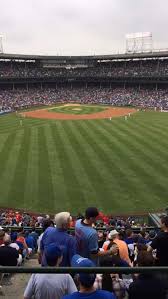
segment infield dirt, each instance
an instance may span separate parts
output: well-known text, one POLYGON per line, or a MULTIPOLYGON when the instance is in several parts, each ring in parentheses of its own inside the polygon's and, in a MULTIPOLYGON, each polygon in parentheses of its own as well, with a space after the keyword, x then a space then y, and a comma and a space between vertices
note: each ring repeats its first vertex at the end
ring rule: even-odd
MULTIPOLYGON (((94 113, 88 114, 78 114, 78 115, 66 113, 49 112, 47 109, 43 109, 25 112, 24 113, 25 116, 27 117, 45 119, 52 119, 67 120, 71 120, 90 119, 101 119, 117 117, 125 116, 129 114, 130 113, 135 113, 137 110, 133 108, 121 108, 117 107, 113 108, 110 107, 106 109, 106 110, 94 113)), ((78 104, 66 104, 66 106, 81 106, 82 108, 82 105, 78 104)))

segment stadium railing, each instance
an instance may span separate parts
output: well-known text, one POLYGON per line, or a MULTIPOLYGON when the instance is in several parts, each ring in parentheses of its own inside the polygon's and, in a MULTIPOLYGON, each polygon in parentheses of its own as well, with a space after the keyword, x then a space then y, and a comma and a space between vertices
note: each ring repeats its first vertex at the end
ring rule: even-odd
MULTIPOLYGON (((18 226, 3 226, 2 224, 2 228, 5 230, 16 231, 20 232, 21 231, 31 231, 32 229, 32 227, 18 226)), ((160 228, 153 226, 150 226, 146 227, 131 227, 131 228, 135 233, 139 233, 142 229, 145 229, 147 231, 153 230, 157 230, 160 228)), ((112 229, 114 229, 114 227, 107 227, 109 228, 101 227, 96 227, 95 229, 98 231, 108 231, 112 229)), ((40 233, 43 231, 42 227, 36 227, 35 230, 40 233)), ((69 231, 67 232, 74 232, 75 230, 75 228, 71 228, 67 230, 69 231)), ((115 229, 120 230, 124 229, 125 228, 120 228, 116 227, 115 229)))
POLYGON ((13 266, 9 267, 1 266, 0 269, 0 273, 63 273, 68 273, 72 274, 79 273, 107 273, 130 274, 139 273, 151 273, 155 272, 160 273, 168 273, 168 267, 132 267, 134 268, 128 267, 57 267, 28 267, 15 267, 13 266))

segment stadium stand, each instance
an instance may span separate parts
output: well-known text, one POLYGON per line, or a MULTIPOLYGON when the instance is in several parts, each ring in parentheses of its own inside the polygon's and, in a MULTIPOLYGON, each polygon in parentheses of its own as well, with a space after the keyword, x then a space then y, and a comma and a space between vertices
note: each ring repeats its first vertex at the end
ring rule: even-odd
MULTIPOLYGON (((127 276, 121 273, 124 266, 131 268, 138 266, 146 267, 161 266, 168 266, 167 254, 168 246, 168 220, 166 215, 161 220, 161 234, 158 228, 147 229, 147 224, 138 222, 135 217, 125 218, 121 217, 111 218, 105 215, 99 215, 99 221, 93 214, 90 222, 88 217, 75 217, 61 218, 61 226, 56 228, 48 215, 36 215, 10 210, 1 212, 0 219, 0 240, 1 250, 0 254, 1 266, 25 265, 34 256, 41 263, 41 255, 45 258, 45 265, 58 267, 67 255, 68 259, 66 266, 89 267, 94 270, 95 264, 105 267, 113 266, 113 274, 109 272, 104 274, 98 273, 98 275, 83 273, 73 277, 74 281, 66 274, 67 281, 59 274, 53 274, 53 280, 50 284, 49 274, 32 274, 24 295, 24 299, 35 298, 53 298, 56 294, 59 299, 68 294, 67 299, 80 297, 80 292, 70 295, 77 289, 84 292, 83 297, 89 291, 93 297, 110 298, 126 298, 166 298, 168 282, 167 275, 161 272, 127 276), (123 246, 129 255, 127 264, 123 257, 123 246), (88 241, 87 255, 83 247, 84 239, 88 241), (12 262, 7 258, 9 251, 14 253, 12 262), (76 226, 75 230, 70 231, 73 236, 69 236, 69 228, 76 226), (114 267, 119 267, 120 273, 116 275, 114 267), (106 250, 111 255, 103 257, 106 250), (74 245, 77 238, 78 244, 76 250, 74 245), (50 294, 46 295, 47 289, 50 289, 50 294), (102 289, 107 292, 99 291, 95 289, 102 289), (92 240, 89 239, 92 232, 92 240), (138 228, 138 232, 133 230, 138 228)), ((0 110, 1 114, 35 106, 50 105, 60 102, 69 102, 110 104, 116 106, 133 106, 143 109, 147 108, 168 109, 168 52, 152 53, 83 57, 47 57, 5 54, 0 54, 0 110)), ((3 276, 0 281, 3 287, 3 276)), ((5 268, 1 269, 1 274, 5 268)))
POLYGON ((168 106, 168 91, 167 87, 168 71, 168 52, 160 53, 147 53, 143 55, 132 54, 104 56, 72 57, 54 57, 1 54, 0 57, 0 105, 1 113, 13 111, 19 109, 33 106, 54 104, 58 102, 66 102, 73 101, 83 103, 97 103, 114 105, 119 106, 134 106, 144 108, 155 108, 167 110, 168 106))
MULTIPOLYGON (((8 224, 15 219, 16 230, 9 231, 8 226, 0 231, 1 249, 3 252, 3 266, 15 265, 17 256, 18 260, 18 265, 27 266, 33 257, 37 260, 37 243, 42 255, 45 256, 45 261, 49 267, 56 265, 56 269, 60 266, 62 260, 61 255, 71 257, 70 267, 90 267, 94 270, 95 264, 95 256, 99 257, 98 261, 98 265, 102 267, 113 267, 113 273, 117 269, 123 269, 128 266, 122 255, 123 244, 127 249, 131 262, 129 266, 131 269, 137 266, 145 267, 149 266, 152 267, 162 265, 164 256, 164 266, 168 265, 167 260, 167 255, 163 254, 167 252, 167 247, 168 217, 164 215, 161 219, 161 223, 162 233, 158 232, 157 228, 149 231, 141 224, 139 233, 134 232, 131 226, 139 226, 134 217, 129 217, 125 219, 117 217, 112 219, 101 213, 93 215, 93 208, 88 208, 84 217, 80 216, 72 219, 70 213, 64 212, 56 215, 55 220, 57 224, 56 228, 53 227, 53 221, 50 220, 49 215, 43 216, 36 216, 14 211, 1 213, 1 220, 3 224, 8 224), (41 226, 45 232, 39 237, 32 226, 32 231, 27 231, 22 226, 22 232, 17 232, 17 225, 29 225, 33 222, 37 227, 41 226), (66 243, 61 241, 65 238, 66 230, 75 225, 75 235, 70 236, 66 235, 66 243), (69 240, 74 242, 77 238, 77 247, 72 250, 72 246, 69 246, 69 240), (88 249, 83 250, 82 244, 85 244, 87 238, 88 249), (16 255, 10 255, 10 260, 7 256, 10 249, 16 255), (111 252, 110 256, 106 254, 107 250, 111 252), (90 231, 92 231, 92 238, 90 238, 90 231), (162 246, 157 240, 161 240, 162 246), (95 229, 97 224, 97 233, 95 229)), ((89 289, 91 293, 102 289, 111 293, 107 296, 111 296, 115 294, 116 298, 139 298, 136 291, 138 289, 145 299, 146 293, 151 296, 157 294, 158 298, 166 298, 167 290, 167 276, 161 273, 157 275, 153 273, 136 275, 114 274, 102 273, 99 267, 100 273, 96 275, 87 273, 73 276, 74 282, 67 273, 65 282, 65 276, 58 274, 52 274, 52 280, 50 274, 32 274, 24 293, 24 298, 28 299, 35 295, 35 298, 43 298, 42 295, 46 294, 47 290, 50 284, 50 291, 47 298, 53 298, 52 296, 57 293, 58 298, 62 298, 65 295, 81 290, 83 281, 89 281, 89 277, 93 278, 89 286, 83 285, 89 289), (155 288, 151 288, 152 282, 155 282, 155 288)), ((4 286, 4 279, 2 276, 1 281, 3 292, 4 286)), ((73 296, 79 296, 76 292, 73 296)), ((42 259, 39 259, 40 264, 42 259)))

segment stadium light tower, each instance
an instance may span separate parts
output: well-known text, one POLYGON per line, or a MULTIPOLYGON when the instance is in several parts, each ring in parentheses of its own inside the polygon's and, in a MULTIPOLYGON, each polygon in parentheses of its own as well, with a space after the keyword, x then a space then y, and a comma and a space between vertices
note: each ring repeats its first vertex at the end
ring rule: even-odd
POLYGON ((0 53, 3 53, 3 45, 2 40, 3 36, 1 34, 0 37, 0 53))
POLYGON ((126 53, 137 53, 148 52, 152 52, 153 47, 152 34, 151 32, 140 32, 136 33, 126 34, 125 39, 126 37, 126 53))

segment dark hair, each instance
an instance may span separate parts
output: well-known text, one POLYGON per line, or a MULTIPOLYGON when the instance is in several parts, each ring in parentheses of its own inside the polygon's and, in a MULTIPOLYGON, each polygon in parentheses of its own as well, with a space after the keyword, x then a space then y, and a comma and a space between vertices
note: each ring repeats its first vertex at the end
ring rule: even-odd
POLYGON ((138 267, 139 266, 145 267, 149 266, 153 266, 154 264, 154 259, 151 252, 148 252, 143 250, 139 252, 137 258, 138 267))
POLYGON ((58 255, 57 257, 50 258, 46 256, 45 256, 47 264, 47 265, 52 267, 56 266, 56 265, 58 261, 58 257, 59 259, 58 255))
POLYGON ((53 222, 51 219, 45 219, 43 222, 42 228, 43 226, 43 232, 54 223, 53 222))
POLYGON ((88 219, 93 218, 91 217, 96 218, 99 214, 98 209, 95 207, 90 207, 86 209, 85 214, 85 218, 88 219))
POLYGON ((168 229, 168 216, 162 216, 161 219, 161 223, 164 224, 168 229))
POLYGON ((146 230, 142 229, 140 232, 141 235, 144 239, 146 235, 146 230))
MULTIPOLYGON (((111 247, 115 245, 115 246, 119 246, 114 242, 110 242, 107 248, 107 250, 111 249, 111 247)), ((118 248, 118 252, 116 256, 119 256, 119 250, 118 248)))
POLYGON ((125 231, 126 237, 130 237, 132 235, 133 231, 132 229, 126 229, 126 233, 125 231))
POLYGON ((146 244, 138 243, 137 246, 138 251, 147 251, 147 245, 146 244))
POLYGON ((83 287, 88 288, 92 287, 94 283, 96 278, 96 274, 94 273, 79 273, 79 279, 80 283, 83 287))
MULTIPOLYGON (((111 276, 109 273, 103 273, 102 278, 102 290, 105 290, 111 292, 115 291, 113 289, 113 284, 111 276)), ((100 264, 103 268, 103 266, 106 267, 111 267, 112 265, 111 257, 107 257, 109 256, 102 258, 101 262, 100 260, 100 264)))

